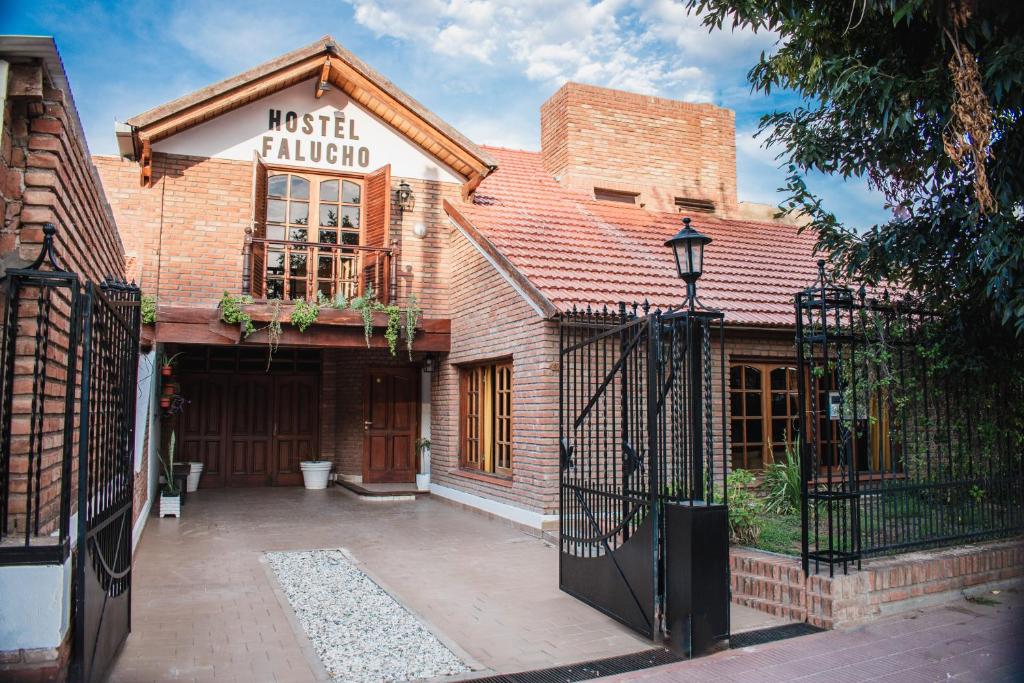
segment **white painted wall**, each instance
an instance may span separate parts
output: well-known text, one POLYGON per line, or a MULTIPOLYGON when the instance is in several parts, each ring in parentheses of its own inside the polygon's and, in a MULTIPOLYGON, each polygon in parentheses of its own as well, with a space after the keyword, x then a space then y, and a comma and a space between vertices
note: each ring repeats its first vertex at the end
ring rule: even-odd
POLYGON ((333 88, 318 100, 314 96, 314 79, 298 84, 155 143, 153 151, 212 158, 251 161, 255 151, 268 162, 329 171, 367 173, 390 163, 392 175, 425 180, 460 183, 463 178, 352 100, 342 91, 333 88), (281 111, 280 129, 270 123, 270 110, 281 111), (295 112, 295 132, 289 132, 286 119, 287 112, 295 112), (327 145, 334 145, 337 158, 331 162, 327 158, 327 145), (312 155, 314 142, 320 145, 320 161, 313 161, 312 155), (343 116, 343 121, 336 125, 336 114, 343 116), (351 158, 345 156, 346 147, 350 150, 351 158))
POLYGON ((62 642, 70 622, 71 562, 70 557, 65 563, 52 565, 6 566, 0 567, 0 652, 22 649, 57 648, 62 642))

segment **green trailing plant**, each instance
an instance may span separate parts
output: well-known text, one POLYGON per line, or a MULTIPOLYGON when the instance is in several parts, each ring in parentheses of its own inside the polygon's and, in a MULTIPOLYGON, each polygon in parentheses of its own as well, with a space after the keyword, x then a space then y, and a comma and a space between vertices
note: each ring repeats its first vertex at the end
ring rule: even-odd
POLYGON ((244 310, 244 306, 253 304, 252 296, 244 295, 232 295, 225 291, 219 303, 220 320, 228 324, 239 324, 243 339, 249 336, 256 331, 251 316, 244 310))
POLYGON ((277 351, 283 331, 280 320, 282 311, 282 299, 272 299, 269 303, 271 311, 271 318, 267 326, 268 340, 268 349, 267 370, 269 371, 274 353, 277 351))
POLYGON ((352 299, 349 305, 352 310, 356 310, 361 314, 363 322, 365 339, 367 348, 370 348, 373 328, 373 313, 375 309, 375 294, 372 285, 367 285, 363 294, 352 299))
POLYGON ((728 508, 730 537, 733 543, 748 545, 755 545, 758 541, 761 530, 760 516, 762 512, 762 505, 752 489, 754 478, 748 470, 736 469, 727 476, 728 498, 728 508))
POLYGON ((164 476, 165 482, 162 488, 163 494, 167 496, 176 496, 180 494, 180 490, 177 486, 174 476, 174 458, 176 443, 176 433, 172 430, 170 438, 168 457, 165 459, 162 455, 157 454, 164 471, 164 476))
POLYGON ((344 293, 344 292, 339 289, 339 291, 335 295, 331 303, 331 307, 337 310, 345 310, 348 306, 348 302, 344 293))
POLYGON ((415 335, 415 331, 422 314, 422 310, 415 294, 410 294, 407 301, 407 306, 405 316, 405 320, 404 333, 409 360, 411 361, 413 356, 413 344, 415 335))
POLYGON ((296 302, 291 313, 290 320, 292 325, 298 329, 300 333, 305 332, 317 319, 320 309, 320 305, 315 302, 311 302, 304 299, 299 299, 296 302))
POLYGON ((140 302, 141 316, 141 322, 144 324, 153 324, 156 322, 157 302, 156 298, 151 295, 142 295, 140 302))
POLYGON ((769 464, 765 468, 762 489, 765 493, 763 505, 766 512, 780 515, 791 514, 800 509, 801 501, 801 475, 799 457, 797 450, 793 444, 786 444, 786 461, 769 464))
POLYGON ((397 305, 391 304, 387 305, 377 304, 376 309, 386 314, 388 318, 387 325, 385 331, 385 338, 387 342, 389 351, 392 357, 396 356, 401 326, 401 310, 397 305))

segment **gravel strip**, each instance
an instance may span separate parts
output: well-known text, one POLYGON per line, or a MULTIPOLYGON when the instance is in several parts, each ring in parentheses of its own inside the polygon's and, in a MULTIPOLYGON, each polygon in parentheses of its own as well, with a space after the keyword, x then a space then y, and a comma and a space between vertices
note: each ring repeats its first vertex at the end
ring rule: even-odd
POLYGON ((296 552, 270 552, 265 554, 297 617, 330 676, 335 680, 357 683, 412 680, 458 674, 469 671, 468 667, 419 622, 417 618, 350 562, 341 550, 313 550, 296 552))

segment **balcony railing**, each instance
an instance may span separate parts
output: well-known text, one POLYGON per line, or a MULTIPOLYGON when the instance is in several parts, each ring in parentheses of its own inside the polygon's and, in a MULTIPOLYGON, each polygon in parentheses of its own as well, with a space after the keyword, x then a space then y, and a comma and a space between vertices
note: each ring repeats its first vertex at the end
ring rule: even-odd
POLYGON ((287 300, 316 298, 318 291, 333 300, 340 291, 348 300, 364 294, 371 286, 376 300, 390 304, 393 256, 392 249, 357 245, 289 241, 254 237, 251 241, 251 251, 248 265, 247 284, 251 295, 257 299, 280 298, 287 300))

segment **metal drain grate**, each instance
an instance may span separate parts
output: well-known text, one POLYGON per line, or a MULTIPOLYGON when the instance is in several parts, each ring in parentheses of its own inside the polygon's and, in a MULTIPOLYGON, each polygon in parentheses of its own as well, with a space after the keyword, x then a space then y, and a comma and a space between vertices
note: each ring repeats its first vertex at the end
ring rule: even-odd
POLYGON ((752 646, 821 632, 825 629, 818 628, 806 623, 794 623, 781 626, 745 632, 732 635, 730 639, 730 648, 734 649, 752 646))
POLYGON ((571 683, 590 680, 605 676, 630 672, 681 661, 681 659, 667 650, 658 648, 631 654, 552 668, 509 674, 502 674, 484 678, 474 679, 474 683, 571 683))

